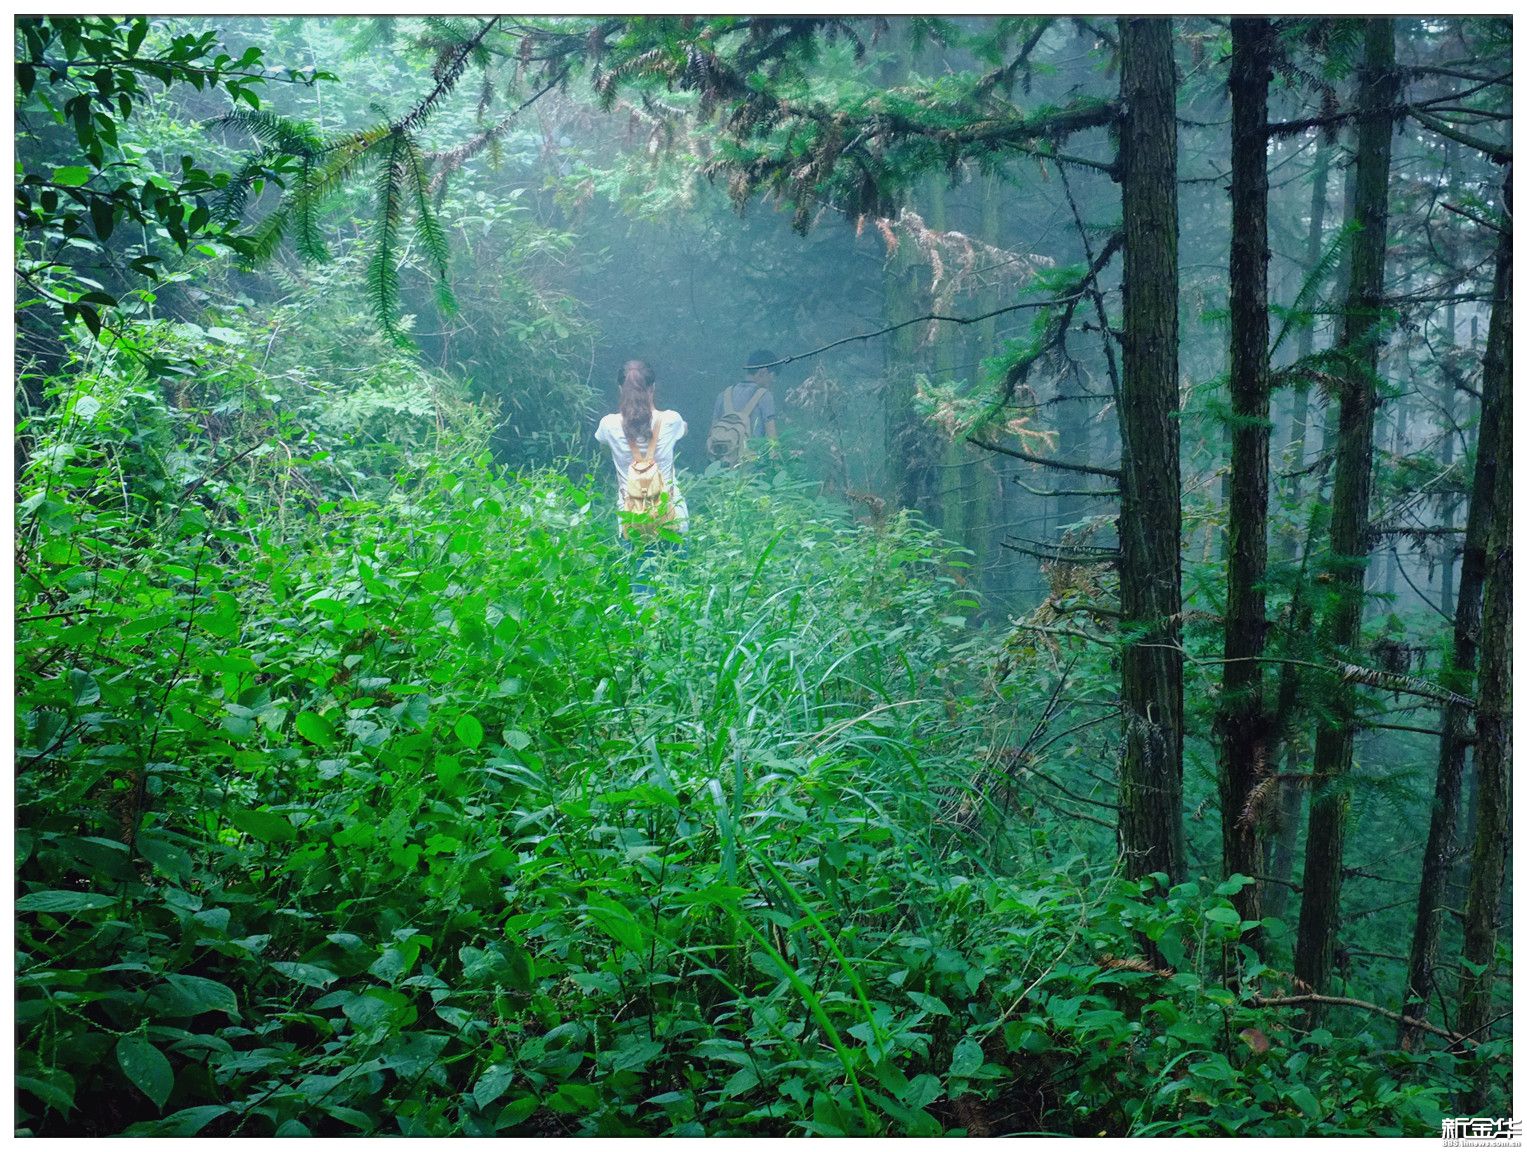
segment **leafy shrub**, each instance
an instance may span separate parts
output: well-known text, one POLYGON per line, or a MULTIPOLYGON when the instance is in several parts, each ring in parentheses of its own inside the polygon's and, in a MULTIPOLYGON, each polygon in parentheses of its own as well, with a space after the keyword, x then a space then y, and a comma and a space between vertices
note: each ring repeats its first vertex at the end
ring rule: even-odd
POLYGON ((1297 1035, 1208 976, 1242 931, 1223 894, 1122 883, 1077 861, 998 857, 989 846, 996 813, 976 790, 993 707, 959 644, 965 601, 928 532, 909 520, 858 526, 794 488, 695 480, 688 552, 660 559, 657 597, 639 605, 601 495, 552 475, 508 477, 470 461, 413 474, 381 499, 325 503, 287 530, 239 516, 236 492, 210 510, 192 501, 163 533, 147 534, 124 510, 41 485, 22 507, 29 561, 18 583, 18 993, 20 1124, 35 1134, 935 1134, 948 1131, 1207 1132, 1433 1131, 1449 1058, 1380 1056, 1361 1039, 1297 1035), (1166 973, 1137 960, 1142 933, 1176 968, 1166 973), (1264 1053, 1238 1037, 1252 1027, 1270 1040, 1264 1053))

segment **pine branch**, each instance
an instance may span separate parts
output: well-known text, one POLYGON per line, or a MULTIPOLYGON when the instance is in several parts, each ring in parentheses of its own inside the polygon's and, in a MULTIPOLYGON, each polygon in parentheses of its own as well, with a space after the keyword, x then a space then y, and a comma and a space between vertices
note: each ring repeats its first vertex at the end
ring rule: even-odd
POLYGON ((238 108, 212 120, 212 125, 230 125, 243 129, 270 150, 297 157, 316 157, 323 149, 323 141, 316 127, 309 122, 296 120, 266 110, 238 108))
POLYGON ((329 255, 317 217, 321 199, 317 185, 317 170, 310 159, 305 157, 297 193, 293 200, 293 213, 296 224, 296 244, 299 252, 304 258, 317 262, 326 262, 329 255))
MULTIPOLYGON (((1011 544, 1004 541, 1001 547, 1049 563, 1059 563, 1073 565, 1093 564, 1104 565, 1117 564, 1119 557, 1117 552, 1105 552, 1081 554, 1061 554, 1057 552, 1049 553, 1017 544, 1011 544)), ((1075 635, 1099 643, 1112 643, 1101 639, 1079 633, 1061 630, 1061 634, 1075 635)), ((1042 631, 1048 630, 1032 625, 1022 626, 1042 631)))
POLYGON ((1313 669, 1328 675, 1335 674, 1344 682, 1360 684, 1385 691, 1401 693, 1473 710, 1476 703, 1471 699, 1415 677, 1405 676, 1339 660, 1329 664, 1293 658, 1271 656, 1224 658, 1197 656, 1174 644, 1141 643, 1139 647, 1172 649, 1182 654, 1187 661, 1196 665, 1221 665, 1254 659, 1258 662, 1313 669))
POLYGON ((448 241, 431 204, 423 163, 416 147, 411 139, 405 138, 403 146, 411 188, 414 194, 415 228, 422 247, 433 265, 436 276, 436 295, 441 310, 448 315, 456 311, 456 303, 448 279, 449 249, 448 241))
POLYGON ((393 132, 377 187, 374 250, 366 272, 367 294, 378 322, 387 338, 401 344, 406 339, 397 323, 400 300, 397 245, 403 210, 403 184, 406 174, 406 138, 399 132, 393 132))
POLYGON ((440 101, 453 90, 467 64, 480 44, 502 17, 494 16, 479 28, 469 41, 462 44, 440 73, 434 89, 405 116, 390 127, 394 132, 406 134, 412 132, 423 124, 440 101))
POLYGON ((1296 319, 1306 322, 1302 314, 1307 313, 1309 304, 1318 294, 1321 287, 1332 274, 1358 233, 1359 227, 1355 221, 1350 221, 1340 229, 1312 268, 1308 269, 1293 302, 1286 310, 1287 318, 1269 349, 1268 356, 1272 359, 1295 324, 1296 319))

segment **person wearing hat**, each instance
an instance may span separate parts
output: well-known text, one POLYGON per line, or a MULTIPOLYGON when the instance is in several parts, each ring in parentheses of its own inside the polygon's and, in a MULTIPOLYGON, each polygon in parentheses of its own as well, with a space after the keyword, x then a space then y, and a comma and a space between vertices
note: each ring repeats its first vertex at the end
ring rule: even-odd
POLYGON ((770 365, 782 358, 766 348, 750 352, 745 361, 742 381, 724 390, 717 396, 713 409, 712 432, 708 447, 713 457, 735 464, 748 457, 745 440, 761 437, 768 439, 770 455, 777 455, 776 405, 770 387, 775 377, 770 365), (739 431, 745 430, 739 442, 733 426, 739 431))

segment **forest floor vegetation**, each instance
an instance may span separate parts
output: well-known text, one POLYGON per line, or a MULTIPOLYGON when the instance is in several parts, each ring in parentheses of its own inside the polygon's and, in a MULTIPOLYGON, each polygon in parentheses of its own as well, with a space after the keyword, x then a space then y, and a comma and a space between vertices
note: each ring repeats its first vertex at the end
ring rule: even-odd
POLYGON ((148 516, 110 495, 100 460, 39 451, 19 511, 26 561, 18 581, 18 1125, 34 1135, 1217 1134, 1433 1134, 1466 1064, 1450 1054, 1389 1052, 1377 1027, 1348 1036, 1248 1003, 1263 971, 1228 898, 1237 885, 1129 883, 1075 851, 1074 828, 1021 802, 1021 771, 991 752, 1000 730, 1041 700, 1021 671, 998 680, 965 624, 977 604, 957 579, 958 559, 912 518, 860 524, 804 486, 696 478, 688 555, 663 561, 652 602, 640 605, 599 495, 552 472, 506 475, 480 456, 416 469, 376 496, 315 501, 279 519, 253 495, 213 484, 148 516), (1171 967, 1140 959, 1144 937, 1171 967))

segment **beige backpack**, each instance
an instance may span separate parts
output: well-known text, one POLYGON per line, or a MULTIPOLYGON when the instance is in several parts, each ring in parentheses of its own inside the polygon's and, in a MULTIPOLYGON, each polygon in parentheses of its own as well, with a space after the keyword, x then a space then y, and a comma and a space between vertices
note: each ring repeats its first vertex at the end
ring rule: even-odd
POLYGON ((623 520, 622 532, 629 537, 633 532, 645 536, 655 536, 660 528, 673 520, 673 513, 664 478, 656 459, 660 430, 660 420, 654 416, 645 457, 639 452, 633 439, 627 434, 627 441, 632 457, 627 480, 623 511, 629 515, 645 517, 642 521, 634 523, 623 520))

